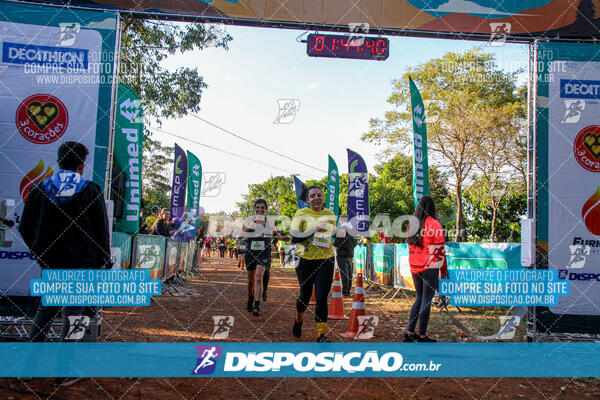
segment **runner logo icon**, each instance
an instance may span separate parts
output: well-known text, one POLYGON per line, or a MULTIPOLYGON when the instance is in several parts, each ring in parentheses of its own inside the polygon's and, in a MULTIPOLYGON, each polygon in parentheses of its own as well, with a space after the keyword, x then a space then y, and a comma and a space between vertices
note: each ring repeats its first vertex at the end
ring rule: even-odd
POLYGON ((195 368, 190 375, 208 375, 213 373, 216 367, 217 359, 220 359, 222 355, 222 350, 221 346, 196 346, 196 350, 198 357, 197 363, 195 368))
POLYGON ((582 114, 585 109, 586 104, 584 100, 576 99, 578 100, 564 100, 565 104, 565 113, 561 123, 576 123, 579 121, 582 114))
POLYGON ((567 264, 566 268, 571 269, 579 269, 584 267, 586 262, 586 257, 590 255, 591 251, 591 247, 586 245, 570 245, 570 259, 568 264, 567 264))
POLYGON ((226 339, 229 335, 230 331, 233 327, 234 321, 234 316, 213 316, 214 326, 213 332, 210 339, 219 340, 226 339))

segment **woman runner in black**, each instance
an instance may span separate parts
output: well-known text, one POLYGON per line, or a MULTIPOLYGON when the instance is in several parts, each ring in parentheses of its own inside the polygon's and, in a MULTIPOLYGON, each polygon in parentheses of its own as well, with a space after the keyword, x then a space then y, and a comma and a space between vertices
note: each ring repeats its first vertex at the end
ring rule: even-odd
POLYGON ((245 263, 248 274, 248 299, 247 308, 248 312, 252 312, 254 316, 260 316, 260 300, 263 294, 263 279, 265 272, 270 268, 271 262, 271 247, 273 239, 289 239, 289 237, 283 237, 279 235, 272 219, 266 216, 267 210, 267 202, 263 199, 257 199, 254 204, 255 215, 246 219, 242 229, 243 235, 246 241, 245 263))

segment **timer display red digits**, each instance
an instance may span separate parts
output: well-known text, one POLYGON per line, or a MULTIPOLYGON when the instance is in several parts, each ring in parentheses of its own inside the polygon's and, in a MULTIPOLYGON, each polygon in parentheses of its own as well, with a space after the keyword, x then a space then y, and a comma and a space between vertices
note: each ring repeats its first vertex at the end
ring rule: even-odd
POLYGON ((375 52, 377 55, 381 55, 385 53, 386 42, 384 40, 380 39, 376 41, 375 52))
POLYGON ((365 39, 365 44, 369 49, 369 51, 372 55, 374 52, 373 41, 371 40, 365 39))
POLYGON ((323 50, 325 46, 325 37, 321 35, 322 36, 318 36, 315 41, 314 50, 318 51, 319 52, 323 51, 323 50))
POLYGON ((355 59, 386 60, 389 56, 389 39, 380 37, 365 37, 357 38, 353 36, 343 35, 335 35, 314 33, 316 34, 309 34, 306 41, 307 45, 306 49, 308 56, 317 57, 342 58, 355 59))

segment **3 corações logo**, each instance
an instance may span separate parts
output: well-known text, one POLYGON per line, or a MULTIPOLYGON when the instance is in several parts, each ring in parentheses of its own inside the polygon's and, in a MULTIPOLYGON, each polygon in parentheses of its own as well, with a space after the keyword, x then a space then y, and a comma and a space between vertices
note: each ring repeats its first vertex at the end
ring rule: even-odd
POLYGON ((573 146, 574 155, 579 164, 585 169, 592 172, 600 172, 600 126, 596 125, 591 125, 581 130, 576 137, 573 146))
POLYGON ((18 107, 16 113, 16 122, 17 128, 23 137, 30 142, 37 144, 49 144, 54 142, 63 136, 67 128, 69 118, 67 110, 64 104, 55 96, 48 94, 35 94, 22 101, 18 107))

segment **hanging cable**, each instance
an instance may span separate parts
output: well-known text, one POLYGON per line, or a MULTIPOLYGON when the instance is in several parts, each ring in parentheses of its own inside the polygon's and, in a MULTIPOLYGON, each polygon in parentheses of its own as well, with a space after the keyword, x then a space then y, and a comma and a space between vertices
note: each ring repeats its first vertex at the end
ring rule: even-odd
POLYGON ((193 113, 189 115, 191 115, 199 120, 204 122, 226 133, 244 141, 260 148, 267 151, 289 160, 305 166, 311 168, 320 172, 327 173, 327 171, 320 169, 308 164, 290 157, 271 149, 249 140, 228 130, 217 125, 193 113))
POLYGON ((264 166, 284 172, 291 174, 294 174, 298 176, 303 176, 307 177, 307 175, 301 174, 280 168, 258 160, 235 153, 212 146, 178 135, 157 127, 147 126, 148 129, 159 132, 166 135, 174 137, 194 143, 205 147, 214 150, 236 157, 260 164, 264 166))

